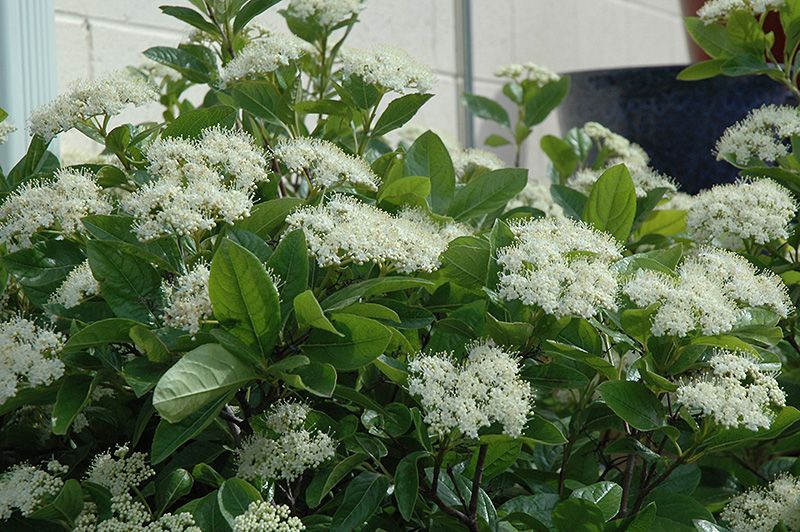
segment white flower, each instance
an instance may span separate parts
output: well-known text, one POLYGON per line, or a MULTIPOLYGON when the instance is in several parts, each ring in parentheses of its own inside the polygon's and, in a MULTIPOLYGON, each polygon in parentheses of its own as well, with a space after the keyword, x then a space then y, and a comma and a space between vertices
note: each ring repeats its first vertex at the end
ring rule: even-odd
POLYGON ((408 386, 409 393, 419 398, 425 414, 424 421, 433 432, 443 437, 456 429, 470 438, 477 438, 479 430, 494 423, 502 425, 504 434, 516 437, 521 435, 533 406, 533 400, 530 384, 519 377, 519 362, 515 355, 507 353, 490 342, 480 342, 471 346, 467 358, 461 363, 455 361, 451 354, 420 355, 410 360, 408 386))
POLYGON ((679 210, 688 211, 694 203, 695 196, 681 192, 676 192, 666 201, 658 205, 657 210, 679 210))
POLYGON ((282 140, 273 149, 273 156, 280 160, 293 172, 300 173, 307 171, 313 185, 317 187, 330 187, 343 184, 349 184, 375 191, 379 183, 379 179, 364 159, 346 153, 336 145, 326 140, 307 137, 282 140))
POLYGON ((99 293, 99 284, 93 275, 88 260, 71 270, 64 281, 49 298, 50 304, 59 304, 66 308, 71 308, 77 306, 85 299, 99 293))
POLYGON ((541 87, 551 82, 559 81, 562 77, 548 68, 529 62, 522 64, 511 64, 500 66, 495 70, 494 75, 501 78, 510 78, 516 81, 527 80, 534 82, 537 86, 541 87))
POLYGON ((687 231, 690 237, 696 241, 736 250, 742 248, 745 240, 751 240, 758 244, 764 244, 776 239, 784 239, 788 237, 788 226, 797 211, 797 207, 791 193, 782 186, 769 179, 764 178, 753 181, 741 181, 734 184, 717 185, 696 195, 688 212, 687 231))
POLYGON ((511 228, 517 239, 513 245, 497 250, 497 262, 502 268, 499 274, 498 293, 505 300, 521 300, 525 305, 536 305, 547 313, 557 317, 572 316, 591 317, 603 310, 615 309, 618 286, 617 273, 612 264, 621 257, 620 248, 612 236, 596 230, 583 223, 563 218, 541 218, 514 223, 511 228))
POLYGON ((332 27, 349 20, 360 13, 364 8, 363 0, 291 0, 287 10, 290 16, 307 21, 314 21, 324 27, 332 27))
POLYGON ((210 273, 208 266, 204 263, 198 262, 187 272, 171 282, 162 281, 162 290, 165 295, 166 303, 164 311, 164 321, 165 325, 187 330, 193 335, 199 332, 201 323, 213 314, 208 288, 210 273))
POLYGON ((135 77, 124 71, 114 71, 92 80, 79 80, 73 83, 66 92, 58 96, 54 100, 35 109, 30 117, 30 130, 33 135, 39 135, 48 141, 61 132, 66 131, 95 116, 103 115, 110 116, 116 115, 129 105, 137 107, 158 100, 158 92, 154 86, 140 77, 135 77))
POLYGON ((785 4, 785 0, 707 0, 704 4, 696 13, 705 24, 709 24, 726 20, 731 12, 738 10, 746 10, 756 15, 760 15, 772 10, 778 9, 785 4))
POLYGON ((368 49, 343 49, 340 55, 342 63, 342 72, 345 77, 356 75, 360 76, 366 83, 378 85, 387 90, 403 94, 409 92, 425 93, 432 89, 436 80, 434 73, 430 68, 417 62, 403 50, 384 46, 376 46, 368 49))
POLYGON ((406 210, 394 215, 349 196, 334 194, 323 204, 301 208, 288 216, 286 221, 290 228, 303 228, 311 253, 322 267, 342 264, 349 261, 359 264, 371 262, 390 266, 403 273, 421 271, 432 272, 440 266, 439 255, 446 250, 448 243, 457 237, 468 233, 467 228, 457 223, 440 224, 432 220, 424 213, 418 210, 406 210))
POLYGON ((291 403, 277 403, 267 417, 267 425, 275 434, 254 434, 245 439, 237 452, 238 476, 252 481, 281 480, 292 481, 309 469, 314 468, 335 455, 335 443, 329 435, 319 431, 310 431, 303 428, 308 411, 308 407, 291 403))
POLYGON ((4 144, 8 140, 8 135, 14 132, 17 128, 7 121, 0 121, 0 144, 4 144))
POLYGON ((118 495, 113 495, 110 500, 110 516, 98 523, 97 506, 93 503, 85 503, 82 511, 76 520, 73 532, 92 532, 100 530, 104 532, 202 532, 196 524, 191 513, 185 512, 176 515, 168 513, 164 514, 155 521, 151 521, 151 514, 149 509, 142 501, 134 499, 128 492, 118 495))
MULTIPOLYGON (((658 188, 662 188, 666 189, 665 194, 670 195, 677 192, 677 187, 674 181, 669 177, 649 167, 634 167, 630 169, 630 174, 634 185, 637 198, 645 198, 650 191, 658 188)), ((567 183, 570 187, 587 195, 590 194, 592 188, 603 172, 590 169, 581 169, 571 176, 567 183)))
POLYGON ((629 169, 642 168, 647 166, 649 162, 649 157, 645 151, 638 145, 632 142, 602 125, 596 122, 587 122, 582 129, 585 134, 599 145, 599 148, 609 153, 605 155, 610 156, 609 163, 621 162, 627 165, 629 169))
POLYGON ((783 474, 775 478, 767 487, 754 487, 734 498, 730 501, 722 512, 720 516, 731 532, 772 532, 779 523, 783 523, 788 530, 800 530, 800 481, 796 478, 787 474, 783 474))
POLYGON ((289 507, 284 505, 277 505, 263 501, 255 501, 250 503, 246 511, 234 519, 233 532, 292 532, 306 530, 300 519, 291 515, 289 507))
POLYGON ((247 44, 231 61, 222 68, 220 78, 224 85, 236 80, 248 78, 256 78, 272 72, 283 66, 289 65, 306 53, 306 44, 300 39, 291 34, 285 34, 268 32, 247 44))
POLYGON ((652 332, 656 337, 665 335, 683 337, 698 330, 705 335, 716 335, 731 331, 748 307, 754 307, 768 309, 785 318, 793 308, 786 289, 780 278, 768 271, 760 272, 743 257, 723 250, 709 248, 701 250, 695 255, 686 258, 678 268, 677 277, 650 270, 638 270, 632 279, 624 285, 623 291, 638 307, 658 306, 652 319, 652 332))
POLYGON ((67 234, 74 234, 83 230, 81 218, 93 214, 107 214, 111 212, 112 207, 109 201, 95 181, 92 175, 83 171, 64 169, 57 171, 54 178, 36 181, 29 181, 21 185, 8 196, 0 207, 0 242, 4 243, 10 251, 30 247, 32 236, 40 230, 47 229, 67 234))
POLYGON ((727 428, 735 428, 744 427, 752 431, 769 428, 774 415, 774 410, 785 405, 785 395, 775 379, 774 373, 763 369, 756 360, 743 353, 736 353, 724 350, 716 350, 709 361, 709 369, 686 381, 679 386, 676 392, 677 401, 692 411, 700 412, 704 416, 711 417, 717 424, 727 428))
POLYGON ((542 182, 535 178, 531 178, 524 189, 507 204, 508 210, 520 207, 530 207, 541 211, 547 216, 564 217, 563 209, 554 199, 551 193, 550 185, 542 182))
POLYGON ((507 167, 504 161, 491 152, 476 148, 468 148, 450 152, 457 180, 462 181, 466 174, 478 167, 488 170, 494 170, 507 167))
POLYGON ((797 108, 789 106, 765 105, 760 108, 752 110, 745 118, 726 129, 716 145, 715 150, 718 160, 732 159, 734 163, 741 166, 751 164, 753 160, 764 162, 775 162, 789 153, 789 141, 791 137, 800 134, 800 112, 797 108))
POLYGON ((129 455, 129 448, 126 444, 117 447, 113 455, 107 452, 95 456, 86 476, 86 480, 107 488, 113 496, 121 496, 129 493, 131 489, 138 487, 146 480, 155 475, 155 471, 147 464, 147 457, 144 453, 136 452, 129 455))
POLYGON ((33 387, 51 384, 64 374, 64 364, 56 356, 63 346, 64 339, 60 334, 46 328, 37 326, 33 322, 19 316, 15 316, 8 320, 0 323, 0 405, 16 394, 20 385, 25 384, 33 387))
POLYGON ((64 467, 54 461, 47 465, 46 470, 26 464, 15 465, 0 475, 0 520, 8 520, 16 509, 24 516, 28 516, 40 507, 44 502, 56 496, 63 486, 64 482, 56 475, 64 473, 64 467))
POLYGON ((150 173, 156 178, 121 201, 122 208, 136 218, 135 230, 140 240, 148 240, 170 234, 191 235, 199 231, 212 229, 219 219, 231 223, 249 216, 253 203, 252 195, 257 183, 268 181, 267 158, 246 133, 216 128, 205 129, 198 140, 175 138, 159 139, 151 145, 147 152, 150 173))

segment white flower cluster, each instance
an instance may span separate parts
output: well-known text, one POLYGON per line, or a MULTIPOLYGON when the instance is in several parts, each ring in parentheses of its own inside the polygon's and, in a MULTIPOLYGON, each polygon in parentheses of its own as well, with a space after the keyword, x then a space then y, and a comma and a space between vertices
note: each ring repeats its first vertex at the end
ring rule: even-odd
POLYGON ((800 480, 787 474, 783 474, 774 479, 768 486, 752 488, 732 499, 721 513, 721 517, 731 532, 772 532, 778 524, 782 523, 789 530, 800 530, 800 480))
POLYGON ((104 532, 201 532, 201 528, 196 525, 192 514, 185 512, 178 514, 165 513, 155 521, 151 521, 150 511, 142 501, 134 499, 129 493, 111 496, 110 507, 111 516, 99 522, 95 503, 85 503, 82 511, 76 520, 73 532, 94 532, 100 530, 104 532))
POLYGON ((114 71, 92 80, 78 80, 71 85, 67 92, 60 95, 50 102, 35 109, 30 118, 30 134, 39 135, 48 141, 61 132, 66 131, 95 116, 103 115, 110 116, 117 115, 128 105, 139 106, 158 100, 159 95, 155 87, 140 77, 136 77, 124 71, 114 71))
POLYGON ((698 17, 707 25, 712 23, 725 21, 732 12, 738 10, 746 10, 756 15, 760 15, 772 10, 778 9, 785 4, 785 0, 707 0, 704 4, 697 12, 698 17))
POLYGON ((324 27, 329 28, 346 21, 359 14, 364 8, 363 0, 290 0, 287 10, 290 16, 307 21, 313 21, 324 27))
POLYGON ((508 210, 520 207, 530 207, 542 211, 547 216, 564 217, 563 207, 556 203, 551 193, 550 185, 542 182, 535 178, 531 178, 524 189, 516 196, 510 200, 507 206, 508 210))
POLYGON ((764 162, 774 162, 789 153, 788 140, 793 136, 800 134, 800 112, 797 108, 789 106, 765 105, 757 109, 752 110, 744 119, 727 128, 715 146, 717 160, 732 159, 737 165, 749 165, 753 159, 764 162))
POLYGON ((379 179, 372 170, 367 162, 362 158, 350 155, 334 144, 325 140, 307 137, 282 140, 273 149, 273 156, 284 163, 291 171, 298 173, 307 172, 314 186, 328 188, 338 185, 347 184, 375 191, 379 183, 379 179))
POLYGON ((275 405, 267 416, 267 426, 274 434, 255 434, 245 439, 237 452, 238 462, 238 476, 253 481, 280 480, 293 481, 309 468, 314 468, 334 456, 336 447, 332 437, 322 432, 305 430, 304 425, 309 409, 307 405, 297 403, 283 402, 275 405))
POLYGON ((450 152, 457 180, 462 181, 466 174, 478 167, 488 170, 494 170, 507 167, 504 161, 491 152, 476 148, 468 148, 466 149, 451 150, 450 152))
POLYGON ((798 209, 791 194, 787 189, 771 180, 764 178, 753 181, 740 181, 734 184, 717 185, 696 195, 688 212, 687 231, 690 237, 696 241, 736 250, 742 248, 747 239, 759 244, 764 244, 776 239, 784 239, 788 237, 788 226, 798 209))
POLYGON ((291 34, 267 32, 257 39, 250 42, 226 65, 222 69, 220 76, 222 83, 226 85, 236 80, 248 78, 256 78, 272 72, 295 61, 306 53, 307 46, 302 40, 291 34))
POLYGON ((63 487, 64 481, 56 475, 65 473, 65 467, 55 461, 47 463, 46 470, 26 464, 16 464, 0 476, 0 520, 8 520, 14 511, 18 511, 24 516, 28 516, 36 510, 48 499, 55 497, 63 487))
POLYGON ((60 334, 49 329, 38 326, 31 321, 20 316, 16 316, 0 324, 0 404, 16 395, 19 385, 25 382, 33 387, 50 384, 62 376, 64 372, 64 364, 56 356, 63 346, 64 339, 60 334))
POLYGON ((695 255, 686 258, 678 268, 677 278, 652 270, 640 270, 623 286, 623 291, 638 307, 658 306, 652 319, 652 332, 656 337, 665 335, 683 337, 698 330, 705 335, 717 335, 730 331, 748 307, 755 307, 768 309, 785 318, 793 308, 785 286, 778 276, 768 271, 760 272, 744 258, 736 254, 718 249, 710 248, 701 250, 695 255))
POLYGON ((529 62, 522 64, 511 64, 500 66, 495 70, 494 75, 501 78, 509 78, 517 81, 526 80, 534 82, 537 86, 541 87, 551 82, 559 81, 562 77, 548 68, 529 62))
MULTIPOLYGON (((650 191, 659 188, 666 188, 665 194, 670 195, 677 192, 677 187, 674 181, 669 177, 649 167, 645 166, 643 167, 634 167, 630 169, 630 174, 634 184, 637 198, 645 198, 650 191)), ((588 195, 591 191, 592 187, 603 172, 590 169, 581 169, 571 176, 568 181, 568 185, 572 188, 588 195)))
POLYGON ((113 496, 120 496, 128 494, 130 490, 136 487, 154 475, 154 471, 147 462, 147 457, 144 453, 136 452, 129 455, 129 448, 126 444, 117 447, 113 454, 106 452, 95 456, 86 476, 86 480, 107 488, 113 496))
POLYGON ((205 130, 197 140, 178 138, 159 139, 151 145, 146 154, 149 162, 149 171, 156 178, 122 200, 122 208, 136 218, 135 230, 140 240, 149 240, 168 234, 187 235, 213 228, 220 218, 230 223, 248 216, 253 205, 252 194, 257 183, 268 181, 267 158, 247 133, 214 127, 205 130))
POLYGON ((72 308, 78 305, 85 299, 99 293, 99 284, 93 275, 88 260, 71 270, 64 281, 49 298, 49 303, 61 305, 66 308, 72 308))
POLYGON ((289 507, 284 505, 277 505, 263 501, 255 501, 250 503, 246 511, 234 519, 233 532, 295 532, 305 530, 305 527, 298 517, 291 516, 289 507))
POLYGON ((393 215, 350 196, 335 193, 326 203, 302 208, 289 215, 286 220, 289 227, 304 229, 309 249, 321 267, 342 264, 349 261, 359 264, 370 262, 388 265, 403 273, 421 271, 432 272, 440 266, 439 255, 446 250, 448 243, 457 237, 468 233, 468 229, 460 224, 438 224, 420 210, 406 210, 393 215))
POLYGON ((430 91, 435 84, 436 78, 432 70, 428 67, 417 62, 403 50, 385 46, 377 46, 367 49, 343 49, 340 55, 342 63, 342 72, 345 77, 356 75, 360 76, 366 83, 377 85, 387 90, 403 94, 407 92, 415 92, 424 93, 430 91))
POLYGON ((4 144, 7 140, 9 135, 15 131, 16 131, 16 127, 8 121, 0 121, 0 144, 4 144))
POLYGON ((451 354, 419 355, 408 362, 409 373, 408 386, 409 393, 419 398, 425 414, 424 421, 433 432, 443 437, 457 428, 464 436, 476 439, 480 429, 495 423, 502 425, 504 434, 514 437, 520 436, 528 419, 534 403, 530 384, 519 377, 519 362, 515 355, 507 353, 490 342, 480 342, 471 346, 466 360, 460 363, 455 361, 451 354))
POLYGON ((658 205, 657 209, 662 210, 679 210, 688 211, 694 203, 695 196, 681 192, 676 192, 666 201, 658 205))
POLYGON ((93 214, 107 214, 111 212, 112 207, 109 201, 90 174, 82 171, 64 169, 57 171, 53 179, 26 182, 8 196, 0 207, 0 240, 11 251, 31 246, 31 237, 39 230, 48 229, 68 234, 82 231, 81 217, 93 214))
POLYGON ((209 318, 213 314, 208 288, 210 269, 205 263, 198 262, 184 274, 176 278, 173 282, 162 281, 162 290, 165 295, 166 303, 164 311, 164 323, 168 326, 187 330, 193 335, 199 332, 201 322, 209 318))
POLYGON ((567 219, 554 217, 529 220, 515 223, 511 226, 517 240, 513 245, 497 250, 497 262, 503 268, 499 274, 498 293, 504 300, 519 300, 528 305, 536 305, 548 314, 558 317, 575 316, 589 318, 604 310, 615 309, 618 286, 618 276, 613 263, 621 257, 619 245, 612 236, 596 230, 586 224, 567 219))
POLYGON ((586 135, 598 144, 600 148, 609 152, 611 156, 609 163, 624 163, 629 169, 642 168, 647 166, 650 159, 646 152, 637 144, 633 143, 621 135, 615 133, 601 124, 596 122, 588 122, 583 126, 582 130, 586 135))
POLYGON ((676 391, 677 401, 692 411, 698 411, 704 416, 712 417, 717 424, 727 428, 744 427, 752 431, 769 428, 776 408, 784 406, 786 397, 775 378, 775 373, 763 369, 755 359, 744 353, 721 350, 716 350, 709 361, 709 369, 681 384, 676 391))

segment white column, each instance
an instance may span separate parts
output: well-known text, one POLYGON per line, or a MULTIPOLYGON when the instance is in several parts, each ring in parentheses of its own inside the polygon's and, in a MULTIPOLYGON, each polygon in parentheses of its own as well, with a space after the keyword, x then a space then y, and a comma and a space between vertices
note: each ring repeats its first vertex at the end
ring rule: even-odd
POLYGON ((9 115, 8 119, 18 130, 11 134, 6 144, 0 145, 0 166, 7 172, 24 154, 28 146, 27 120, 35 107, 52 99, 57 92, 55 45, 54 0, 0 0, 0 105, 9 115))

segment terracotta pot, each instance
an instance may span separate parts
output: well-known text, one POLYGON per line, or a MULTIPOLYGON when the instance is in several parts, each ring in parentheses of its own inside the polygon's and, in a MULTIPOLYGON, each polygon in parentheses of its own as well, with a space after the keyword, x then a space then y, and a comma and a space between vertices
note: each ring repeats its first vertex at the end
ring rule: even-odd
MULTIPOLYGON (((785 36, 780 24, 779 16, 777 12, 769 12, 764 26, 767 31, 772 31, 775 35, 775 43, 772 50, 774 56, 780 60, 783 56, 783 52, 785 40, 785 36)), ((686 36, 689 44, 690 54, 692 62, 696 62, 709 59, 709 57, 691 38, 687 32, 686 36)), ((705 2, 705 0, 681 0, 683 16, 695 16, 697 11, 705 2)))

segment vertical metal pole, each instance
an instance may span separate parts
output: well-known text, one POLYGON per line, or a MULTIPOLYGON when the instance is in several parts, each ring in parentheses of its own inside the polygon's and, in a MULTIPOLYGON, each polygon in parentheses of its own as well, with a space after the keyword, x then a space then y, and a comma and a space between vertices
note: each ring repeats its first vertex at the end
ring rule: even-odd
MULTIPOLYGON (((473 65, 472 42, 472 17, 471 0, 455 0, 457 31, 456 49, 459 63, 458 68, 460 76, 459 97, 465 92, 473 93, 473 65)), ((473 116, 463 103, 460 108, 461 112, 458 118, 461 140, 465 147, 475 147, 473 116)))
POLYGON ((54 0, 0 0, 0 105, 9 115, 8 119, 18 130, 11 134, 7 142, 0 146, 0 166, 7 172, 25 153, 29 140, 26 128, 28 118, 34 108, 52 99, 57 91, 55 46, 54 0))

